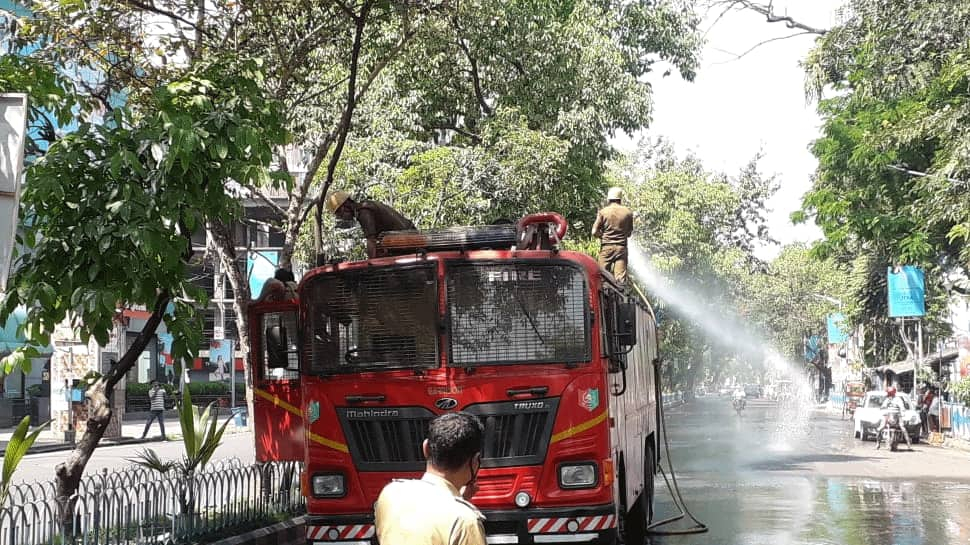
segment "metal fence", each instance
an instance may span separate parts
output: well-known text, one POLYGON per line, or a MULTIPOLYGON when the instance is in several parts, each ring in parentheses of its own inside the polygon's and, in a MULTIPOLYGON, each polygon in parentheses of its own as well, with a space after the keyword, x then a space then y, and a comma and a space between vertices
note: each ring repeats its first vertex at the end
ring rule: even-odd
POLYGON ((56 545, 76 543, 82 545, 134 544, 172 544, 214 541, 237 530, 243 532, 259 524, 266 524, 302 513, 306 507, 300 488, 300 464, 291 462, 245 465, 235 460, 225 460, 190 475, 170 473, 165 475, 138 466, 112 473, 104 472, 83 478, 76 495, 66 505, 67 516, 62 517, 54 482, 24 484, 12 487, 7 505, 0 510, 0 545, 56 545))

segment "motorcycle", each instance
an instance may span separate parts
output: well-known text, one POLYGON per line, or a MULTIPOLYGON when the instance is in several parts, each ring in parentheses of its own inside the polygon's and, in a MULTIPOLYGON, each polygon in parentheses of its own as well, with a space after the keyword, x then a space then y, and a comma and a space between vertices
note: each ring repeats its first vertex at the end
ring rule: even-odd
POLYGON ((899 443, 906 441, 902 433, 906 433, 901 424, 901 414, 899 408, 894 405, 883 411, 884 419, 884 424, 881 432, 877 437, 877 442, 876 446, 877 450, 881 447, 882 442, 885 441, 891 451, 897 451, 899 443))
POLYGON ((740 415, 746 404, 746 400, 742 398, 735 398, 732 403, 735 411, 740 415))

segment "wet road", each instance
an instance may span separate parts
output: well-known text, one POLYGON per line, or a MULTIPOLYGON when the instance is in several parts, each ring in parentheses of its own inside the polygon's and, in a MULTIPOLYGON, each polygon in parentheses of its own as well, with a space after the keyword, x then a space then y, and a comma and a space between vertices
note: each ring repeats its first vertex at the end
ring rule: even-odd
MULTIPOLYGON (((751 401, 740 418, 732 411, 729 398, 707 397, 667 412, 670 452, 686 507, 711 530, 705 534, 653 537, 648 543, 669 545, 718 544, 826 544, 867 545, 970 544, 970 453, 917 444, 912 452, 876 451, 874 443, 853 439, 851 421, 808 407, 783 410, 769 401, 751 401)), ((659 475, 655 521, 677 513, 659 475)), ((681 520, 664 528, 671 529, 690 527, 689 521, 681 520)))

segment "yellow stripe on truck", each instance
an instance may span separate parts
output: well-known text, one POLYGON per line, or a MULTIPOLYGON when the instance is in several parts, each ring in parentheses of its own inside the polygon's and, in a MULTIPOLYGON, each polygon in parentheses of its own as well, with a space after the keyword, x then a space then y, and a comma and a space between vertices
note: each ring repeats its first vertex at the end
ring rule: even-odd
MULTIPOLYGON (((283 400, 278 396, 254 387, 254 393, 258 396, 281 408, 295 416, 303 419, 303 412, 297 407, 283 400)), ((349 453, 349 449, 346 444, 327 438, 307 430, 307 436, 311 441, 343 453, 349 453)))
POLYGON ((601 414, 589 420, 553 435, 551 439, 551 443, 554 443, 573 437, 590 429, 605 421, 608 415, 605 410, 601 414))

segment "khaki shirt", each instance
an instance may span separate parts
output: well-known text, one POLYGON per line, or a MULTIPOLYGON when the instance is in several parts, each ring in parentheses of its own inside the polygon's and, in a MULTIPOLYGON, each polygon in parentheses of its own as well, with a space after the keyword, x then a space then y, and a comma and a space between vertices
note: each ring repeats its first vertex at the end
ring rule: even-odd
POLYGON ((381 545, 485 545, 484 516, 468 501, 462 498, 451 483, 440 477, 426 473, 420 480, 395 480, 388 484, 382 491, 375 505, 375 523, 378 540, 381 545))
POLYGON ((361 203, 357 213, 357 218, 366 238, 374 238, 386 231, 409 230, 415 230, 414 224, 395 209, 380 202, 367 200, 361 203))
POLYGON ((632 211, 628 208, 617 203, 610 203, 599 211, 593 227, 593 236, 601 237, 601 244, 609 244, 626 245, 628 238, 632 235, 634 219, 632 211))

